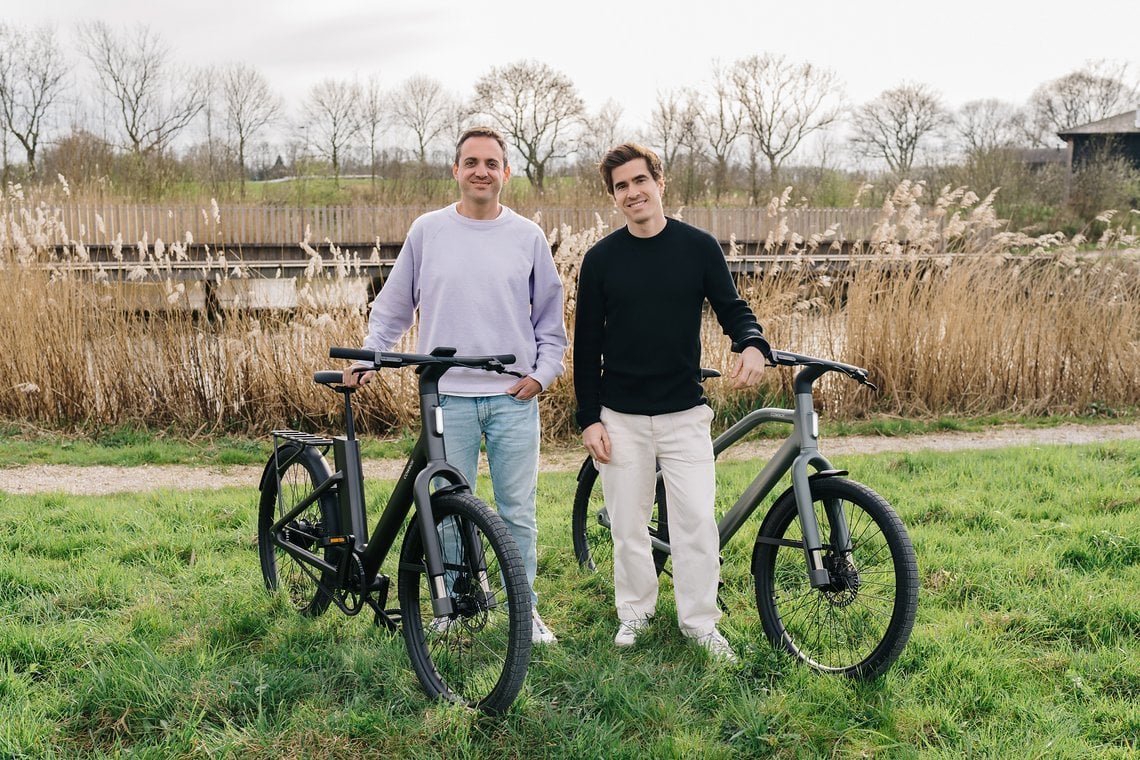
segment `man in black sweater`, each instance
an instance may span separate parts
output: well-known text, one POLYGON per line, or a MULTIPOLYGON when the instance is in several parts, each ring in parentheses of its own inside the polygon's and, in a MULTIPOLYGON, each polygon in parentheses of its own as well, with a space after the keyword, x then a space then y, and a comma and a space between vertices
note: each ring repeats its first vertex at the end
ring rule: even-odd
POLYGON ((730 645, 718 630, 719 537, 714 515, 715 477, 710 428, 713 415, 700 386, 700 324, 706 299, 739 356, 729 376, 735 388, 758 383, 770 349, 750 308, 739 296, 718 242, 708 233, 664 215, 662 200, 665 184, 660 158, 645 147, 627 142, 606 153, 600 168, 607 189, 628 223, 601 240, 585 256, 580 270, 574 338, 574 381, 584 445, 599 467, 614 540, 615 602, 620 623, 614 644, 629 647, 655 612, 658 588, 647 527, 654 499, 656 467, 662 470, 668 501, 676 605, 680 629, 718 659, 736 660, 730 645))

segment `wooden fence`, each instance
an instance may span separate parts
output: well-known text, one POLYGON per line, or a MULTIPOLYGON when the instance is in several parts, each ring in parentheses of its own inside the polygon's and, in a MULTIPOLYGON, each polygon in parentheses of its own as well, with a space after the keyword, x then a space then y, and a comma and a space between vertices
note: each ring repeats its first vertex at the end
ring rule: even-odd
MULTIPOLYGON (((296 246, 304 239, 316 246, 329 241, 338 245, 355 246, 401 243, 412 221, 430 208, 353 206, 291 207, 265 205, 106 205, 76 203, 45 208, 44 212, 58 220, 49 233, 52 245, 63 246, 79 241, 88 246, 115 245, 116 239, 128 247, 144 240, 152 246, 157 240, 218 246, 296 246)), ((827 239, 854 241, 867 239, 879 213, 874 209, 791 209, 780 220, 769 217, 765 209, 687 208, 680 213, 684 220, 709 231, 720 241, 763 242, 778 224, 785 223, 788 231, 806 238, 833 230, 827 239)), ((599 217, 608 230, 625 224, 622 215, 613 207, 598 209, 572 208, 517 208, 518 213, 536 220, 547 233, 568 224, 573 231, 595 226, 599 217)))

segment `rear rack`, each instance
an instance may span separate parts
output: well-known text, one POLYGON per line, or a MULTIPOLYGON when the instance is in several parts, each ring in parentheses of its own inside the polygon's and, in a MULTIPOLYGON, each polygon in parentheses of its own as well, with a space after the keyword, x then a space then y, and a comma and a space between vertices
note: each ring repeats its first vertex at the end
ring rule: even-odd
POLYGON ((304 445, 325 447, 333 445, 332 439, 289 429, 272 430, 270 434, 276 438, 280 438, 295 442, 304 445))

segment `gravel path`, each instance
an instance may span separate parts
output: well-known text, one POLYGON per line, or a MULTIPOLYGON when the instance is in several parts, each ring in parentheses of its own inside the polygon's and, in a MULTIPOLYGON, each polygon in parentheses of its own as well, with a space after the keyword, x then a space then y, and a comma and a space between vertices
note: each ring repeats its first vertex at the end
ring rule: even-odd
MULTIPOLYGON (((140 466, 134 467, 47 465, 29 465, 0 468, 0 491, 11 493, 60 493, 93 495, 154 490, 181 490, 252 486, 258 482, 262 468, 258 466, 140 466)), ((834 437, 824 440, 821 450, 827 455, 925 450, 946 451, 1025 445, 1069 445, 1140 438, 1140 423, 1084 425, 1069 424, 1048 428, 1003 427, 968 433, 952 432, 899 437, 867 436, 834 437)), ((543 452, 542 471, 575 471, 584 457, 580 446, 543 452)), ((739 444, 728 451, 725 457, 731 459, 768 456, 775 450, 776 442, 762 440, 739 444)), ((365 460, 365 478, 395 479, 402 468, 403 460, 365 460)))

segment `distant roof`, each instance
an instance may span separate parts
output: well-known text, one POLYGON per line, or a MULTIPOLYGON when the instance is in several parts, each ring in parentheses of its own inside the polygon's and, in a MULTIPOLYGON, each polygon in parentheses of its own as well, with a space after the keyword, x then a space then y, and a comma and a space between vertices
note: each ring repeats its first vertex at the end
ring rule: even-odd
POLYGON ((1037 165, 1054 164, 1067 164, 1068 156, 1066 148, 1014 148, 1011 152, 1015 157, 1025 163, 1037 165))
POLYGON ((1140 110, 1131 110, 1121 114, 1083 125, 1070 128, 1057 133, 1063 140, 1066 135, 1092 134, 1140 134, 1140 110))

